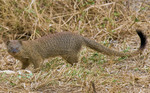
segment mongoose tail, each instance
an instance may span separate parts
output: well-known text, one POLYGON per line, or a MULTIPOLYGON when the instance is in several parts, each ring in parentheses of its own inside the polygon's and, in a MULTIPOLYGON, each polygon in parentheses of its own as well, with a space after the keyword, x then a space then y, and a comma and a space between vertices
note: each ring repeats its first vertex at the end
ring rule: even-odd
POLYGON ((85 45, 91 48, 92 49, 93 49, 101 53, 106 54, 112 56, 110 55, 114 56, 118 56, 122 57, 127 56, 129 57, 134 56, 140 53, 144 50, 145 47, 147 42, 146 41, 146 37, 142 32, 142 31, 138 29, 139 30, 136 30, 137 33, 140 38, 141 44, 139 48, 137 48, 139 49, 133 52, 129 52, 127 53, 123 52, 119 52, 108 48, 98 43, 93 40, 88 39, 88 38, 83 37, 84 39, 85 45))

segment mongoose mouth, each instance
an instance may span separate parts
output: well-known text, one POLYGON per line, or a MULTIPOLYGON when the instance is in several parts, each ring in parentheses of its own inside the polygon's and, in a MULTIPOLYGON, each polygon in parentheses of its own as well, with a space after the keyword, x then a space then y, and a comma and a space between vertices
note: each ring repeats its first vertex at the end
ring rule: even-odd
POLYGON ((13 52, 11 53, 16 54, 18 52, 13 52))
POLYGON ((9 54, 13 55, 17 55, 18 52, 16 51, 9 51, 8 50, 9 54))

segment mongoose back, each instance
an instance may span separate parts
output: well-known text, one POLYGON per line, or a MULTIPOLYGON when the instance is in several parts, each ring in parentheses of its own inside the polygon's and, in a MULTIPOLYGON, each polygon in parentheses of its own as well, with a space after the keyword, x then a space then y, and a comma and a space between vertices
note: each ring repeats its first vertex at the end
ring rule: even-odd
POLYGON ((57 34, 48 35, 35 40, 22 41, 16 40, 10 40, 6 42, 7 49, 9 54, 11 55, 22 62, 22 69, 24 69, 29 66, 30 63, 33 63, 34 67, 35 68, 39 68, 40 65, 43 60, 50 57, 60 56, 66 60, 66 61, 72 65, 78 62, 78 58, 77 54, 78 54, 82 46, 84 45, 92 49, 97 51, 108 55, 121 56, 121 57, 126 56, 133 56, 138 54, 142 52, 146 45, 146 37, 142 32, 141 30, 138 30, 136 31, 139 36, 141 40, 141 44, 139 48, 136 51, 127 53, 121 52, 116 51, 108 48, 96 42, 95 41, 79 35, 69 32, 55 33, 57 34))

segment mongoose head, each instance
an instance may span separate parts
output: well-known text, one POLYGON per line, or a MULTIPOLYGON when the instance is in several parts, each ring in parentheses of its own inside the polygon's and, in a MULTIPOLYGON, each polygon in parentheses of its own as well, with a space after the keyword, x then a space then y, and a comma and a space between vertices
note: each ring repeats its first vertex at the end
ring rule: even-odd
POLYGON ((15 55, 19 53, 22 48, 22 42, 18 40, 10 40, 5 43, 7 48, 8 53, 15 55))

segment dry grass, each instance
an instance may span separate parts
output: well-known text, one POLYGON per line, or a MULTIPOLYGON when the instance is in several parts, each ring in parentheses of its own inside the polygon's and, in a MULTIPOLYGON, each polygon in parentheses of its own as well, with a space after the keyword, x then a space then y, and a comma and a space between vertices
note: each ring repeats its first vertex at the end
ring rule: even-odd
MULTIPOLYGON (((25 40, 30 39, 34 39, 42 36, 49 33, 55 33, 59 32, 68 31, 76 33, 96 40, 100 43, 106 46, 116 50, 121 51, 125 50, 130 51, 137 49, 139 45, 139 39, 135 31, 136 29, 140 28, 147 36, 149 42, 150 30, 150 2, 147 0, 140 1, 132 0, 66 0, 0 0, 0 38, 21 39, 25 40)), ((81 61, 77 65, 72 67, 67 63, 59 57, 51 59, 45 61, 43 69, 37 73, 30 73, 24 72, 20 73, 18 72, 11 74, 4 73, 0 73, 0 92, 20 92, 25 93, 29 92, 36 93, 79 93, 136 93, 148 93, 150 90, 150 70, 149 43, 146 48, 141 55, 132 58, 124 59, 116 57, 111 57, 98 53, 87 48, 83 48, 82 52, 80 54, 81 61)), ((20 67, 20 63, 9 55, 7 53, 3 43, 1 39, 0 43, 0 67, 1 71, 6 70, 12 70, 17 71, 20 67)), ((27 68, 32 70, 32 67, 27 68)))

